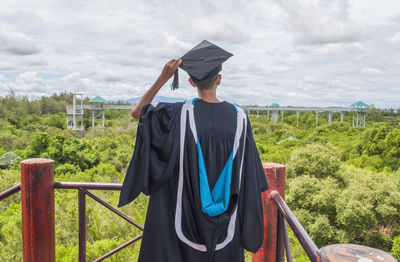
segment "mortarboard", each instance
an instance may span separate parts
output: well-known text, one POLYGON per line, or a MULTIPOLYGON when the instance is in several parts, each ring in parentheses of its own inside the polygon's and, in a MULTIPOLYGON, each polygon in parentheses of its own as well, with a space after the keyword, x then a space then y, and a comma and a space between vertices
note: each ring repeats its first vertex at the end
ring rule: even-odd
MULTIPOLYGON (((194 47, 183 56, 181 57, 182 61, 179 67, 188 73, 195 80, 200 81, 205 80, 211 77, 216 75, 221 69, 221 65, 228 59, 233 55, 230 53, 206 40, 204 40, 194 47)), ((178 68, 175 73, 171 88, 173 90, 177 89, 179 86, 178 68)))

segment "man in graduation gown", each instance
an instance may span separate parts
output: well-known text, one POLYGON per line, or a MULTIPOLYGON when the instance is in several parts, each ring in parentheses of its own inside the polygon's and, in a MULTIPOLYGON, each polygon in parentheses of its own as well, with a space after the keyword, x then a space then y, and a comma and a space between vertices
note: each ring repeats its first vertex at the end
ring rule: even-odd
POLYGON ((244 249, 255 252, 261 247, 263 239, 263 211, 261 193, 269 188, 252 134, 251 125, 243 109, 225 101, 219 101, 216 96, 216 89, 221 81, 221 66, 232 54, 207 41, 203 41, 192 49, 180 59, 173 59, 167 63, 155 83, 143 96, 132 112, 133 117, 139 119, 139 123, 135 149, 124 180, 118 207, 124 206, 132 201, 142 192, 150 197, 139 257, 139 261, 150 262, 198 262, 219 261, 240 262, 244 261, 244 249), (160 89, 174 74, 173 89, 178 88, 178 66, 190 75, 189 83, 197 89, 199 98, 188 100, 183 103, 160 103, 156 106, 149 104, 160 89))

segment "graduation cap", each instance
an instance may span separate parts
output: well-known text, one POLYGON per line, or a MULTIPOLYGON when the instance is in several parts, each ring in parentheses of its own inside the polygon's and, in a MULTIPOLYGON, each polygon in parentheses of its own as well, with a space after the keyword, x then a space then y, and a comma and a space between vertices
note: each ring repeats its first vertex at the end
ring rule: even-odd
MULTIPOLYGON (((184 70, 190 75, 192 79, 198 82, 209 79, 217 74, 221 69, 223 63, 233 55, 225 50, 206 40, 204 40, 189 51, 181 58, 182 60, 181 64, 179 67, 184 70)), ((173 91, 179 87, 179 83, 178 68, 175 73, 171 88, 173 91)))

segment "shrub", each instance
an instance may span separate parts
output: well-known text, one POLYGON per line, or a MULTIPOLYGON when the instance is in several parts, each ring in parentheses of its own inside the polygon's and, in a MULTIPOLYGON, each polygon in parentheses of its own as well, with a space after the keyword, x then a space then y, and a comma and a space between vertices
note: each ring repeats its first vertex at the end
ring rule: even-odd
POLYGON ((45 124, 48 126, 57 127, 55 128, 64 129, 66 125, 66 123, 65 116, 61 114, 57 114, 59 115, 52 115, 48 116, 45 120, 45 124))
POLYGON ((398 236, 394 239, 392 249, 392 254, 396 259, 400 260, 400 236, 398 236))
POLYGON ((319 178, 324 178, 335 174, 339 170, 340 164, 339 151, 331 146, 319 144, 311 144, 293 151, 288 166, 288 176, 293 177, 301 175, 308 175, 313 176, 319 178))
POLYGON ((34 137, 30 144, 31 155, 35 157, 39 157, 41 153, 45 152, 46 151, 48 146, 49 146, 50 140, 50 136, 46 133, 36 133, 34 136, 34 137))
POLYGON ((68 163, 66 164, 57 166, 55 169, 55 177, 60 176, 58 175, 69 174, 75 174, 82 171, 78 168, 80 167, 75 165, 69 164, 68 163))

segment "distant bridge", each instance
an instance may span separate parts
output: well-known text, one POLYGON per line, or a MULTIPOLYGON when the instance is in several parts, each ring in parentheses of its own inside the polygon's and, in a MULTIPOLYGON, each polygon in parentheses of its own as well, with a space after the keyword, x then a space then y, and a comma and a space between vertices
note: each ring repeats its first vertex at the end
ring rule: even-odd
POLYGON ((275 124, 279 119, 279 114, 281 114, 281 118, 283 122, 283 120, 285 111, 295 111, 297 114, 297 126, 299 126, 299 120, 300 112, 305 111, 314 112, 316 116, 316 126, 318 126, 318 118, 320 113, 327 112, 327 116, 329 125, 331 124, 333 117, 333 113, 339 113, 340 115, 341 122, 343 122, 344 114, 346 112, 353 112, 352 125, 354 126, 361 127, 365 127, 366 121, 366 112, 369 110, 367 105, 361 102, 357 102, 350 107, 282 107, 276 104, 269 106, 262 107, 254 106, 246 106, 242 107, 249 113, 256 112, 258 116, 260 111, 267 111, 267 119, 269 120, 270 115, 275 124))
MULTIPOLYGON (((316 126, 318 126, 318 118, 320 113, 327 112, 328 123, 331 124, 333 117, 333 113, 339 113, 340 115, 341 122, 343 122, 344 114, 346 112, 353 112, 352 125, 354 126, 361 127, 365 127, 366 121, 366 113, 369 109, 370 106, 360 101, 353 104, 349 107, 283 107, 277 104, 276 103, 270 106, 241 106, 249 113, 254 112, 258 115, 260 111, 266 111, 268 120, 271 118, 276 124, 279 119, 279 114, 281 114, 281 119, 283 120, 285 111, 295 111, 297 114, 297 126, 299 126, 299 122, 300 112, 305 111, 314 112, 316 116, 316 126)), ((110 104, 106 104, 108 101, 98 96, 89 101, 90 104, 83 104, 82 94, 73 94, 73 104, 66 107, 67 113, 67 127, 77 131, 84 131, 83 120, 83 116, 84 110, 92 110, 92 127, 94 128, 96 120, 101 120, 103 128, 105 119, 104 114, 104 110, 132 110, 134 105, 132 104, 120 105, 110 104)))

